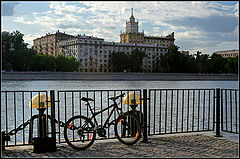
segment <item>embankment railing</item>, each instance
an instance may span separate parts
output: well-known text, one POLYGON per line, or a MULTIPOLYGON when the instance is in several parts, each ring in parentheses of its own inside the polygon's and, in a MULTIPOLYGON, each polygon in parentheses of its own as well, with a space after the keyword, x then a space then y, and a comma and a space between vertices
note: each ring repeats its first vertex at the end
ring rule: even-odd
POLYGON ((227 132, 234 133, 238 134, 239 132, 239 90, 237 89, 221 89, 221 130, 227 132))
MULTIPOLYGON (((143 141, 148 141, 147 136, 159 134, 167 134, 191 132, 212 131, 216 130, 216 134, 221 133, 219 130, 238 134, 239 122, 239 92, 235 89, 148 89, 142 90, 62 90, 56 92, 54 98, 56 99, 54 108, 47 107, 45 113, 48 118, 44 120, 43 129, 43 133, 46 137, 51 133, 52 137, 56 138, 56 142, 60 143, 65 142, 63 135, 63 130, 64 124, 68 119, 74 115, 89 115, 88 107, 85 107, 84 103, 80 101, 81 96, 95 99, 91 104, 94 111, 99 111, 105 108, 110 104, 108 98, 124 93, 127 94, 131 92, 138 94, 142 97, 141 101, 136 110, 137 111, 143 114, 140 118, 143 128, 143 141), (54 116, 55 119, 50 118, 54 116)), ((6 134, 10 134, 11 141, 6 141, 6 146, 27 145, 32 143, 30 139, 39 135, 39 111, 31 106, 31 100, 36 96, 44 95, 49 96, 52 94, 47 91, 1 91, 1 130, 4 130, 6 134)), ((101 125, 105 118, 108 114, 110 110, 97 115, 97 119, 101 125)), ((107 127, 107 139, 115 138, 113 127, 107 127)), ((119 104, 123 111, 130 111, 129 103, 125 105, 120 99, 119 104)), ((54 101, 48 99, 46 103, 52 102, 54 101)), ((116 113, 112 118, 117 118, 116 113)), ((49 91, 54 93, 56 91, 49 91)), ((39 106, 41 103, 39 99, 39 106)))
POLYGON ((54 124, 52 121, 54 121, 55 115, 54 105, 52 101, 54 101, 54 91, 50 91, 50 94, 48 94, 48 91, 1 91, 1 131, 2 139, 5 139, 4 134, 9 137, 10 137, 10 141, 8 141, 3 145, 9 146, 24 145, 33 144, 33 138, 37 136, 43 138, 49 136, 49 133, 54 139, 55 135, 54 124), (44 105, 48 107, 47 108, 43 108, 44 105), (52 109, 48 109, 49 106, 52 109))
POLYGON ((215 89, 149 89, 149 95, 150 101, 149 99, 148 131, 148 135, 162 134, 191 132, 210 131, 214 131, 215 117, 215 101, 214 99, 215 89))

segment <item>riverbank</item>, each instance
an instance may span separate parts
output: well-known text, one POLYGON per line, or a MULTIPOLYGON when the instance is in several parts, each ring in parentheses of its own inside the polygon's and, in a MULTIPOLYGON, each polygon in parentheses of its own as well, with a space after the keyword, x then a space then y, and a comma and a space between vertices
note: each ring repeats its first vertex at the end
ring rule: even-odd
POLYGON ((195 80, 204 81, 238 81, 238 75, 234 74, 208 74, 186 73, 113 73, 91 72, 2 72, 2 80, 72 80, 93 81, 191 81, 195 80))

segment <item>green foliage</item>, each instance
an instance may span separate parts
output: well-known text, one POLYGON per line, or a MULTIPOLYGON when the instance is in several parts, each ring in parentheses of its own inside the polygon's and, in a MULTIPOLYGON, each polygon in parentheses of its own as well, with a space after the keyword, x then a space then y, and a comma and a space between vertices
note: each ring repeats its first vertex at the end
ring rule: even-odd
POLYGON ((171 45, 168 49, 168 53, 164 54, 162 54, 161 53, 159 62, 160 64, 158 68, 155 68, 159 71, 157 72, 161 72, 178 73, 183 73, 181 72, 191 73, 196 72, 196 65, 195 60, 193 56, 187 55, 182 54, 178 51, 179 47, 174 45, 171 45))
POLYGON ((29 61, 31 57, 32 56, 36 54, 34 50, 32 49, 27 48, 28 44, 24 43, 23 37, 24 35, 20 33, 21 32, 17 30, 12 33, 6 32, 2 32, 2 47, 3 45, 2 52, 2 57, 3 59, 2 68, 7 70, 22 71, 28 71, 29 69, 29 61))
POLYGON ((123 52, 113 52, 111 55, 111 60, 109 62, 112 67, 113 72, 123 72, 123 71, 128 69, 129 61, 129 56, 123 52))
POLYGON ((55 60, 56 64, 56 71, 63 72, 70 72, 77 71, 78 69, 79 64, 75 58, 73 57, 71 57, 69 58, 63 55, 58 55, 55 60))
MULTIPOLYGON (((153 62, 153 66, 152 68, 154 73, 158 72, 179 73, 238 73, 238 57, 225 59, 221 56, 217 54, 212 54, 211 56, 207 54, 203 54, 199 51, 194 55, 186 55, 182 54, 178 51, 179 47, 175 45, 171 45, 168 49, 168 53, 164 54, 160 54, 160 57, 155 59, 153 62)), ((128 55, 122 52, 113 53, 110 63, 114 72, 121 72, 125 70, 129 70, 132 72, 142 72, 142 65, 143 59, 147 55, 143 52, 136 49, 128 55)))
POLYGON ((216 54, 212 54, 211 59, 210 61, 209 59, 209 72, 214 73, 222 73, 226 72, 224 68, 225 63, 226 65, 227 59, 221 57, 223 56, 216 54))
POLYGON ((146 55, 144 51, 141 51, 137 49, 133 50, 129 56, 129 68, 131 72, 142 72, 143 70, 142 68, 143 58, 147 56, 146 55))
POLYGON ((113 52, 111 56, 111 60, 109 62, 111 67, 114 73, 115 72, 123 72, 124 70, 128 70, 132 72, 142 72, 142 65, 143 59, 146 55, 145 52, 141 51, 137 49, 136 49, 132 51, 131 54, 128 55, 123 52, 113 52))
POLYGON ((55 67, 56 67, 55 60, 54 56, 50 56, 45 54, 38 54, 32 58, 31 63, 31 70, 34 71, 54 71, 55 67))
POLYGON ((238 72, 238 55, 237 57, 229 58, 227 58, 227 61, 225 65, 224 66, 224 67, 226 71, 226 72, 233 73, 237 74, 238 72))
POLYGON ((36 54, 36 51, 32 48, 27 48, 28 44, 24 43, 23 36, 25 36, 19 32, 21 31, 14 31, 13 33, 3 32, 2 33, 2 46, 3 44, 2 53, 2 59, 3 57, 2 65, 2 69, 4 70, 11 71, 9 70, 18 71, 56 71, 54 70, 61 71, 66 71, 70 72, 79 70, 78 69, 79 64, 77 61, 73 56, 69 58, 62 55, 60 55, 56 57, 50 55, 42 54, 36 54))

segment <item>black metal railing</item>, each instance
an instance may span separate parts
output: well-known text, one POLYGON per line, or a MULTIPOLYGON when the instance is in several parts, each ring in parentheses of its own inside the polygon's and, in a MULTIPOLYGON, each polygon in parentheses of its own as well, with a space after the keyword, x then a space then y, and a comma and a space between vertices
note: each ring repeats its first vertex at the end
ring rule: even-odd
POLYGON ((227 132, 234 133, 238 134, 239 132, 239 90, 237 89, 221 89, 221 130, 227 132))
MULTIPOLYGON (((135 94, 139 94, 142 100, 135 110, 144 114, 140 118, 143 128, 143 141, 148 141, 147 135, 193 132, 208 131, 216 131, 216 136, 220 136, 220 130, 238 134, 239 124, 239 91, 236 89, 148 89, 142 90, 65 90, 57 91, 54 96, 54 91, 29 91, 1 91, 1 130, 10 135, 11 140, 6 142, 6 146, 16 146, 32 144, 32 138, 40 135, 47 136, 51 133, 53 138, 57 139, 56 142, 60 143, 65 142, 63 132, 64 125, 69 118, 75 115, 83 115, 89 117, 90 112, 83 101, 79 101, 81 97, 85 97, 95 99, 90 103, 94 112, 101 111, 111 104, 109 98, 123 93, 127 94, 131 92, 135 94), (56 105, 56 107, 47 108, 45 112, 47 119, 44 121, 42 133, 39 129, 39 116, 40 112, 36 109, 32 107, 30 101, 36 96, 40 95, 53 96, 50 101, 45 101, 46 103, 50 102, 52 106, 56 105)), ((102 125, 111 110, 107 110, 96 117, 98 123, 102 125)), ((107 139, 115 138, 114 127, 112 126, 107 128, 107 139)), ((125 111, 131 111, 130 104, 124 104, 121 98, 118 105, 125 111)), ((118 118, 115 113, 110 121, 118 118)))
POLYGON ((148 129, 148 135, 159 134, 178 133, 189 132, 210 131, 214 131, 215 111, 215 101, 214 99, 215 89, 149 89, 149 96, 152 100, 149 100, 148 129))
MULTIPOLYGON (((32 139, 36 137, 45 137, 50 134, 54 137, 54 128, 51 122, 53 119, 50 117, 55 117, 52 114, 54 107, 48 108, 47 106, 44 110, 39 111, 41 106, 40 95, 44 95, 50 98, 47 91, 1 91, 1 131, 4 131, 4 135, 6 135, 11 140, 6 142, 5 146, 16 146, 27 145, 32 144, 32 139), (34 108, 33 106, 32 99, 37 96, 40 97, 38 103, 39 108, 34 108), (45 110, 46 117, 50 118, 42 118, 41 111, 42 111, 42 114, 45 110), (41 119, 43 121, 40 123, 41 119)), ((51 102, 50 100, 45 102, 51 102)))

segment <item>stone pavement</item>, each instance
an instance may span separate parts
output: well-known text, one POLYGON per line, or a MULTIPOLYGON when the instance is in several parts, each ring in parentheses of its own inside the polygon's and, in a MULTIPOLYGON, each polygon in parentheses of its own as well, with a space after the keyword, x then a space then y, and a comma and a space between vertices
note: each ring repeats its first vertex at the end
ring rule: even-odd
POLYGON ((37 158, 46 158, 51 157, 56 158, 76 157, 81 158, 92 158, 131 157, 138 158, 149 157, 168 158, 172 157, 176 158, 211 158, 218 158, 222 157, 231 158, 238 158, 239 154, 238 147, 239 149, 238 141, 228 140, 223 137, 215 137, 212 135, 201 133, 191 133, 193 134, 188 134, 172 135, 174 134, 166 135, 150 136, 149 139, 150 143, 145 143, 139 142, 133 146, 129 146, 122 144, 116 139, 100 140, 96 140, 92 146, 86 150, 80 151, 73 149, 66 144, 57 144, 58 150, 54 152, 48 153, 33 153, 32 150, 33 146, 31 145, 26 146, 8 147, 2 153, 2 158, 22 158, 26 157, 37 158))

